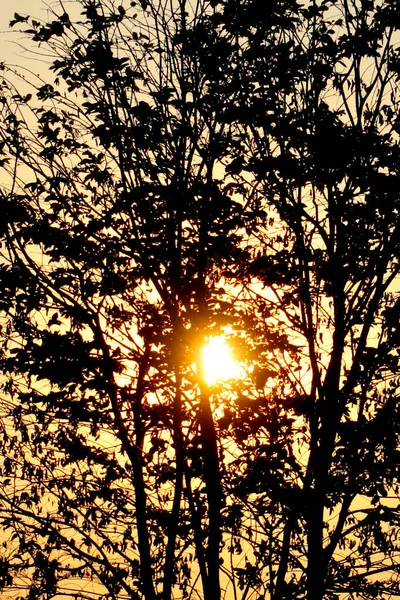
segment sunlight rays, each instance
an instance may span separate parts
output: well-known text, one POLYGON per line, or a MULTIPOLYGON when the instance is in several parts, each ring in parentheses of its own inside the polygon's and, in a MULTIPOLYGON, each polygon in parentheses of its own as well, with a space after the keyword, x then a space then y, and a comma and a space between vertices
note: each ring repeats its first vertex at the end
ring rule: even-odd
POLYGON ((203 349, 203 366, 206 381, 208 385, 212 385, 218 382, 234 378, 240 377, 241 373, 241 368, 238 362, 233 358, 229 347, 223 337, 211 337, 207 344, 203 349))

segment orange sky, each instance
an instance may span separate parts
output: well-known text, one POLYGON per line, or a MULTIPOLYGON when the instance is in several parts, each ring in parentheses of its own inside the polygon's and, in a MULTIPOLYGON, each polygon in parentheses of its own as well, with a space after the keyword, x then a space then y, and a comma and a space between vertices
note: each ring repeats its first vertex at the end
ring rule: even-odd
POLYGON ((15 12, 24 15, 28 14, 34 16, 45 18, 46 10, 44 3, 40 0, 0 0, 0 61, 10 62, 20 64, 21 51, 13 41, 18 41, 18 36, 9 31, 9 22, 13 17, 15 12))

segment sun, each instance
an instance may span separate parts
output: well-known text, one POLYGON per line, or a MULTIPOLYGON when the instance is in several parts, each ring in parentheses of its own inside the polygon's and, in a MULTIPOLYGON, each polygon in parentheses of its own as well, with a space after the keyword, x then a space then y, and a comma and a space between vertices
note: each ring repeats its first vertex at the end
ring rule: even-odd
POLYGON ((203 365, 206 381, 209 386, 219 381, 225 381, 229 379, 235 378, 240 376, 240 366, 233 358, 230 350, 226 342, 223 337, 212 337, 203 349, 203 365))

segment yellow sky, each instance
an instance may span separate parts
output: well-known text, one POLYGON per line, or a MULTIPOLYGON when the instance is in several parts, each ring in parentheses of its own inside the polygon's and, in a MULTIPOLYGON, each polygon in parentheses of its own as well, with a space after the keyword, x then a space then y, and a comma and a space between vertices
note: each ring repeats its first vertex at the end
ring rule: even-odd
MULTIPOLYGON (((22 15, 29 15, 36 16, 40 18, 45 18, 47 10, 43 0, 0 0, 0 62, 4 62, 16 64, 20 64, 22 51, 18 46, 18 34, 12 33, 9 29, 9 22, 13 17, 15 12, 22 15)), ((46 3, 51 5, 51 2, 46 3)))

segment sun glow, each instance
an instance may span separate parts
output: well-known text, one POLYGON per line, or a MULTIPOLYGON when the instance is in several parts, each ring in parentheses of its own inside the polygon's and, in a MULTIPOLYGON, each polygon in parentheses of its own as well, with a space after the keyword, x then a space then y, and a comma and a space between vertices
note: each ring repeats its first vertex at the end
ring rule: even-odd
POLYGON ((219 381, 223 381, 240 376, 240 366, 233 358, 230 350, 224 339, 221 337, 213 337, 203 349, 203 364, 206 382, 211 385, 219 381))

